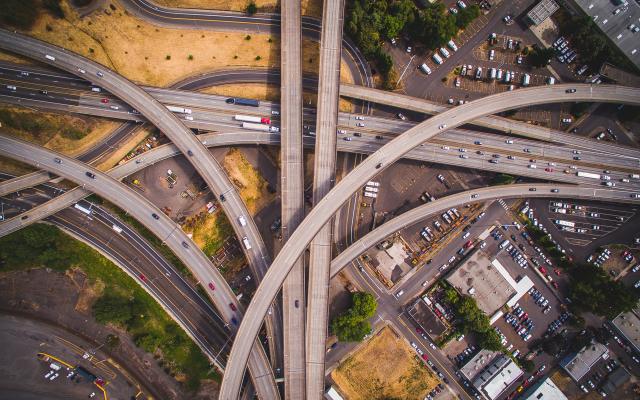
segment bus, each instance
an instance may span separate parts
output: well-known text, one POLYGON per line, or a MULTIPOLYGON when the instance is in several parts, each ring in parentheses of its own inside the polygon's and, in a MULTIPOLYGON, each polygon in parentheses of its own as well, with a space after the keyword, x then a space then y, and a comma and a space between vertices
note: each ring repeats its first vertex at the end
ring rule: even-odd
POLYGON ((91 215, 92 213, 91 206, 88 208, 86 208, 82 206, 78 203, 76 203, 73 207, 80 211, 88 215, 91 215))

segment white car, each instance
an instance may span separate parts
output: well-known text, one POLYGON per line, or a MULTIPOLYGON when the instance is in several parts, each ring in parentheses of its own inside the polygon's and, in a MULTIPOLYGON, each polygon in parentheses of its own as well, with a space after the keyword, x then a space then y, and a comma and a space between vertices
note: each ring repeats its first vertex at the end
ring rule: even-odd
POLYGON ((366 119, 362 116, 356 115, 355 118, 357 120, 363 120, 366 119))
POLYGON ((448 126, 445 124, 443 124, 439 126, 440 131, 441 130, 446 128, 448 126))

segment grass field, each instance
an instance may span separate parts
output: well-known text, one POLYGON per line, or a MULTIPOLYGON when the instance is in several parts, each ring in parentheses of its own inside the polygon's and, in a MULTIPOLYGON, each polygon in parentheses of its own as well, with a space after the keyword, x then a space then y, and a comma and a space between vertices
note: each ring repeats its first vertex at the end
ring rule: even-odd
POLYGON ((336 382, 340 391, 350 400, 389 399, 423 399, 439 382, 430 370, 417 356, 413 349, 389 327, 385 327, 375 335, 372 339, 339 365, 331 374, 332 379, 336 382))
MULTIPOLYGON (((67 0, 62 0, 61 5, 65 12, 65 19, 57 19, 43 12, 28 33, 37 38, 69 49, 115 70, 135 82, 150 85, 165 86, 189 76, 217 69, 239 67, 279 67, 279 38, 266 34, 252 34, 229 32, 217 32, 201 30, 173 29, 153 25, 129 15, 116 0, 106 0, 104 8, 82 18, 70 7, 67 0)), ((303 72, 317 73, 319 58, 318 43, 303 40, 303 72)), ((342 75, 346 81, 351 81, 348 71, 343 67, 342 75)))
POLYGON ((0 122, 4 132, 29 142, 36 143, 52 150, 57 151, 69 156, 76 156, 95 145, 120 124, 117 122, 99 118, 33 111, 24 108, 2 105, 0 109, 0 122))
POLYGON ((214 255, 222 246, 224 242, 229 236, 234 234, 231 226, 223 211, 218 211, 210 214, 205 211, 191 217, 182 225, 184 231, 193 235, 192 239, 201 250, 208 256, 214 255))
MULTIPOLYGON (((204 9, 238 11, 245 12, 248 0, 155 0, 155 2, 166 7, 204 9)), ((306 15, 320 17, 322 9, 322 1, 318 0, 301 0, 302 15, 306 15)), ((279 6, 279 1, 275 0, 254 0, 260 12, 275 12, 279 6)))
POLYGON ((253 216, 275 198, 275 194, 269 192, 267 189, 268 184, 260 174, 246 159, 240 150, 233 148, 227 154, 223 162, 223 166, 231 180, 238 190, 242 199, 246 205, 249 213, 253 216))

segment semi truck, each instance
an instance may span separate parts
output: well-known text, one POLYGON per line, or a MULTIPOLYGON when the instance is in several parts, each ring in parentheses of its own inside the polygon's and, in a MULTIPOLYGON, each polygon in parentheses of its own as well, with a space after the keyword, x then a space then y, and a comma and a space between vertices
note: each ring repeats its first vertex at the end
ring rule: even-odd
POLYGON ((248 106, 259 107, 259 102, 258 100, 242 98, 228 98, 226 101, 227 104, 234 104, 248 106))
POLYGON ((573 227, 571 228, 575 227, 575 223, 570 221, 560 220, 555 220, 555 223, 562 226, 573 227))
POLYGON ((596 179, 600 179, 602 175, 593 173, 579 171, 575 174, 579 177, 583 177, 596 179))
POLYGON ((275 126, 247 122, 243 122, 242 124, 242 128, 245 129, 262 131, 269 132, 279 132, 279 128, 275 126))
POLYGON ((81 205, 78 203, 76 203, 73 207, 80 211, 88 215, 90 215, 92 214, 92 210, 90 208, 86 208, 81 205))
POLYGON ((168 110, 177 113, 188 114, 192 114, 192 110, 190 109, 181 107, 173 106, 167 105, 169 106, 166 106, 168 110))
POLYGON ((234 118, 235 120, 240 121, 257 123, 266 124, 268 125, 272 123, 271 122, 270 118, 264 117, 253 116, 243 115, 235 115, 234 118))

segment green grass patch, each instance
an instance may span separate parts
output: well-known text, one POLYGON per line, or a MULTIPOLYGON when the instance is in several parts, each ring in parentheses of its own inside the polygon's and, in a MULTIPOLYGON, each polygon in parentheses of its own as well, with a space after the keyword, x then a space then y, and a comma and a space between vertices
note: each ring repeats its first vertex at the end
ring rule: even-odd
POLYGON ((103 293, 93 306, 94 317, 101 323, 112 323, 124 328, 131 334, 136 345, 151 353, 160 352, 165 370, 171 374, 185 374, 185 386, 190 390, 197 389, 202 378, 214 377, 208 361, 197 346, 186 334, 166 313, 145 290, 113 263, 85 244, 71 238, 54 226, 42 224, 35 224, 0 239, 0 268, 4 271, 11 271, 46 267, 61 272, 71 268, 81 268, 92 282, 101 281, 104 285, 103 293))

